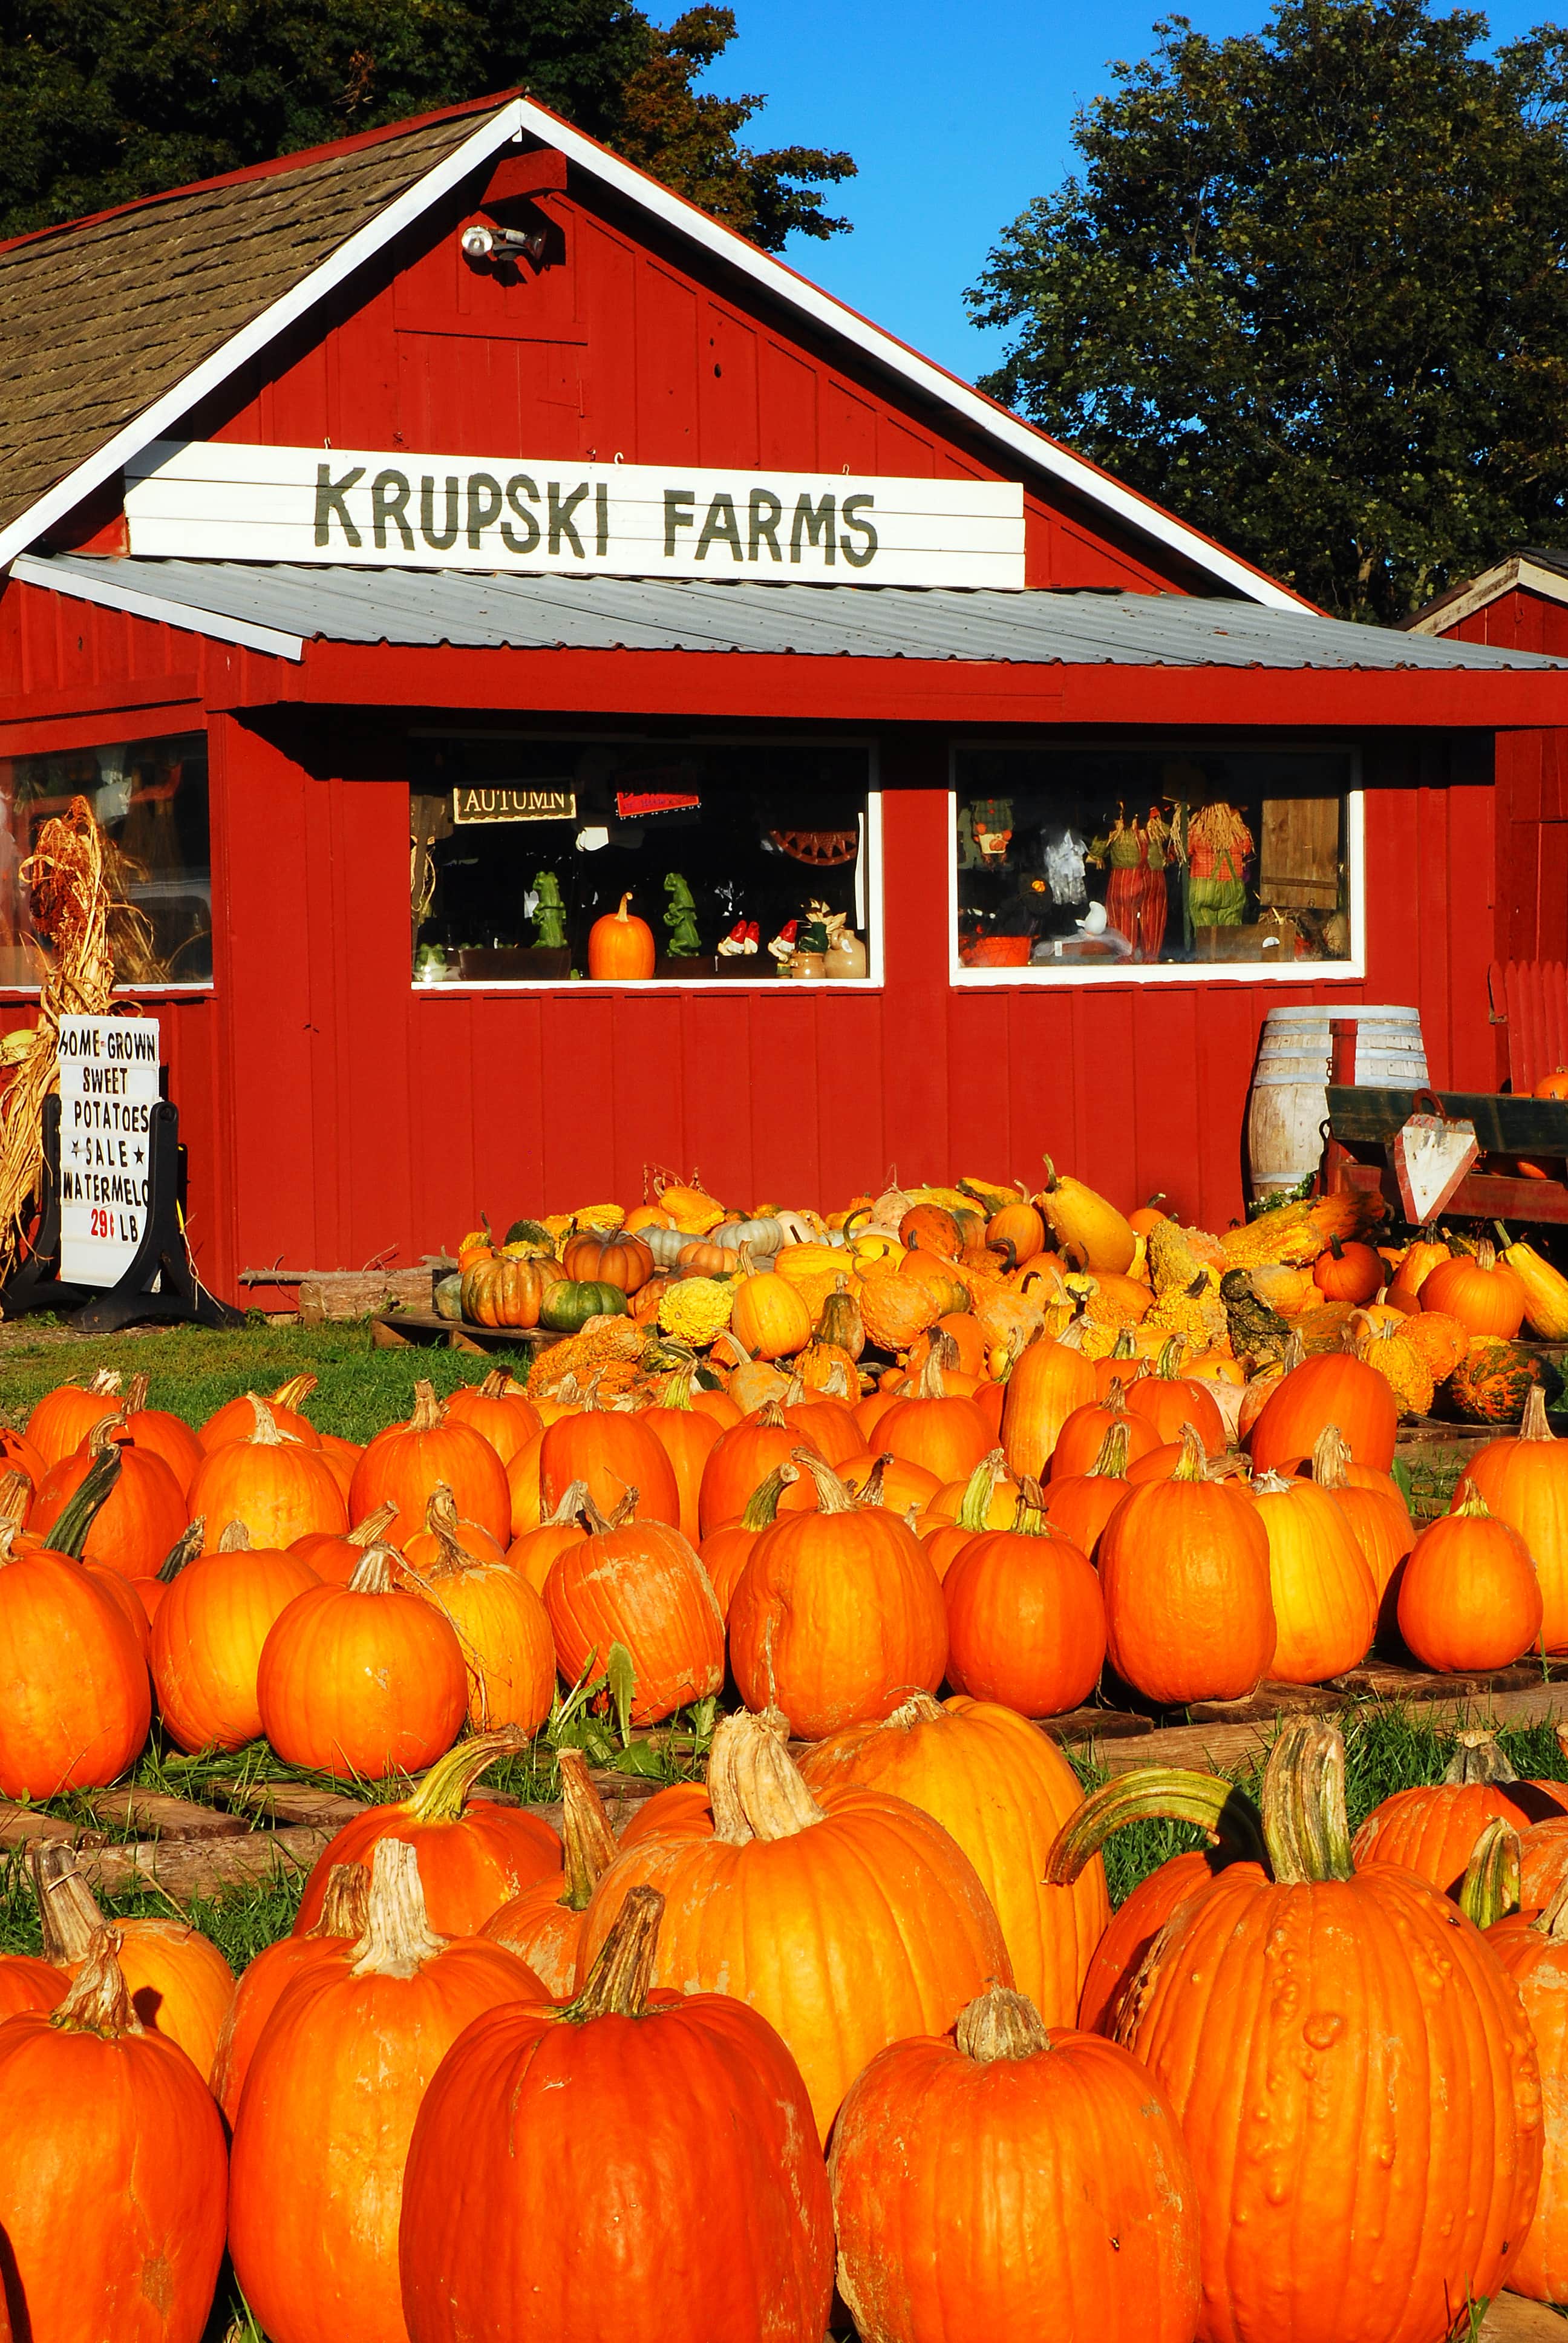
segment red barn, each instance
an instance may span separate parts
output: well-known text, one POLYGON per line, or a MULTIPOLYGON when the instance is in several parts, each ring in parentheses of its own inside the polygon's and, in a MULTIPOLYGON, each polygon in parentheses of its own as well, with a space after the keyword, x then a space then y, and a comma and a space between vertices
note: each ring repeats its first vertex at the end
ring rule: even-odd
POLYGON ((1044 1150, 1129 1203, 1157 1188, 1210 1225, 1239 1207, 1242 1109, 1262 1019, 1285 1002, 1418 1002, 1434 1080, 1462 1088, 1494 1079, 1486 991, 1512 830, 1535 821, 1568 681, 1542 639, 1433 639, 1340 624, 1000 408, 528 100, 457 108, 31 236, 0 251, 0 1012, 25 1025, 39 970, 17 868, 47 812, 85 793, 116 844, 140 926, 121 973, 157 1016, 192 1167, 189 1232, 205 1278, 227 1297, 245 1266, 354 1266, 395 1246, 406 1262, 474 1222, 639 1193, 645 1163, 693 1167, 728 1201, 838 1202, 885 1177, 1033 1176, 1044 1150))

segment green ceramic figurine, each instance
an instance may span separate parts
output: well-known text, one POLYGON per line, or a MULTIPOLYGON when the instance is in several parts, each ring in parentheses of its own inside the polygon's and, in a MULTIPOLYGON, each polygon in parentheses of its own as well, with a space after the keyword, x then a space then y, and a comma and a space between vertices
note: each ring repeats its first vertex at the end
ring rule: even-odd
POLYGON ((567 945, 567 938, 564 922, 564 908, 558 878, 553 872, 542 870, 535 874, 531 889, 537 900, 532 915, 535 947, 559 950, 567 945))
POLYGON ((664 885, 670 902, 663 916, 664 923, 669 930, 668 951, 670 957, 693 956, 700 951, 700 941, 695 918, 695 902, 688 885, 681 874, 671 872, 666 875, 664 885))

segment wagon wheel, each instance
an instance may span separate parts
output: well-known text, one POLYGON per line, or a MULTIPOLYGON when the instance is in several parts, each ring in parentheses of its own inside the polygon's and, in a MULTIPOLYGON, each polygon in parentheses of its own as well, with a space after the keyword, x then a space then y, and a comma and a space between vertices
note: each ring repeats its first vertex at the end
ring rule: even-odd
POLYGON ((821 868, 840 866, 855 860, 859 848, 859 830, 774 830, 769 833, 773 842, 782 852, 803 863, 821 868))

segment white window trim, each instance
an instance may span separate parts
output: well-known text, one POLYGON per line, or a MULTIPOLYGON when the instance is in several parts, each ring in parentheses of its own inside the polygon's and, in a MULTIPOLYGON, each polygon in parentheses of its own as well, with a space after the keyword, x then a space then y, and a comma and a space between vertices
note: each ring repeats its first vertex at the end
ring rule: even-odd
MULTIPOLYGON (((793 980, 759 970, 755 976, 735 978, 618 980, 576 979, 456 980, 422 983, 411 977, 409 990, 416 999, 438 1000, 455 995, 538 996, 545 994, 578 999, 626 994, 696 996, 816 993, 864 994, 884 989, 884 900, 882 870, 882 804, 877 745, 869 744, 867 802, 863 880, 869 926, 868 972, 864 978, 793 980)), ((766 939, 761 940, 758 959, 766 959, 766 939)), ((769 972, 777 965, 768 959, 769 972)))
MULTIPOLYGON (((1065 962, 1020 968, 969 968, 959 960, 958 791, 950 788, 947 832, 949 983, 961 990, 1033 990, 1040 988, 1169 985, 1205 988, 1218 983, 1250 987, 1258 983, 1308 985, 1363 983, 1366 979, 1366 935, 1364 800, 1359 750, 1351 750, 1352 784, 1346 794, 1346 835, 1352 951, 1349 960, 1328 962, 1241 962, 1136 964, 1128 960, 1075 965, 1065 962)), ((953 768, 960 748, 970 744, 954 743, 949 757, 953 768)))

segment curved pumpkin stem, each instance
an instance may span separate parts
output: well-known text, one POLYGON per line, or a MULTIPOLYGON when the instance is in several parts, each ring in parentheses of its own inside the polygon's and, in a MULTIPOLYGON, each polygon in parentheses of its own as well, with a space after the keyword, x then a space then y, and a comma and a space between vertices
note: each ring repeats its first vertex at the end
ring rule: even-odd
POLYGON ((1089 1477, 1126 1478, 1129 1461, 1129 1433, 1126 1420, 1118 1420, 1109 1427, 1094 1461, 1089 1469, 1089 1477))
POLYGON ((106 2041, 142 2034, 145 2030, 133 2006, 117 1957, 124 1941, 121 1930, 102 1926, 95 1931, 77 1976, 62 2003, 50 2014, 49 2024, 62 2032, 90 2033, 106 2041))
POLYGON ((748 1500, 741 1516, 742 1526, 757 1533, 770 1525, 776 1520, 779 1503, 785 1489, 799 1480, 799 1470, 794 1464, 786 1461, 775 1467, 762 1481, 748 1500))
POLYGON ((1070 1886, 1118 1828, 1155 1818, 1191 1822, 1205 1830, 1215 1843, 1230 1843, 1239 1858, 1268 1863, 1261 1820, 1251 1799, 1232 1784, 1217 1776, 1177 1768, 1151 1767, 1131 1770, 1098 1790, 1068 1817, 1048 1852, 1041 1884, 1070 1886))
POLYGON ((129 1403, 127 1399, 117 1413, 99 1418, 90 1430, 85 1445, 90 1455, 95 1457, 116 1443, 116 1434, 126 1436, 126 1423, 129 1403))
POLYGON ((19 1470, 10 1470, 0 1475, 0 1523, 14 1533, 23 1530, 33 1501, 34 1492, 29 1477, 19 1470))
POLYGON ((95 1396, 119 1396, 123 1380, 122 1370, 104 1367, 94 1372, 84 1387, 86 1392, 95 1396))
POLYGON ((659 1891, 646 1884, 630 1888, 578 1995, 556 2015, 564 2023, 581 2024, 611 2015, 635 2018, 643 2015, 651 1984, 665 1898, 659 1891))
POLYGON ((769 1716, 742 1712, 722 1720, 715 1730, 709 1764, 708 1785, 717 1838, 738 1845, 755 1838, 768 1842, 790 1836, 826 1819, 769 1716))
POLYGON ((378 1975, 406 1979, 412 1976, 443 1950, 448 1941, 430 1928, 415 1848, 406 1842, 386 1837, 376 1844, 373 1855, 364 1930, 354 1945, 350 1970, 351 1976, 378 1975))
POLYGON ((1353 1875, 1344 1791, 1345 1755, 1343 1736, 1337 1725, 1307 1717, 1288 1720, 1277 1735, 1265 1769, 1262 1791, 1263 1832, 1275 1879, 1283 1885, 1350 1879, 1353 1875))
POLYGON ((437 1400, 434 1386, 429 1381, 421 1379, 416 1383, 414 1408, 407 1427, 410 1432, 424 1433, 436 1429, 441 1423, 444 1412, 441 1403, 437 1400))
POLYGON ((988 1524, 990 1505, 998 1489, 1010 1477, 1002 1449, 999 1446, 991 1450, 974 1469, 966 1485, 957 1517, 958 1525, 977 1534, 984 1530, 988 1524))
POLYGON ((1555 1940, 1568 1939, 1568 1879, 1559 1887, 1533 1924, 1539 1932, 1555 1940))
POLYGON ((356 1566, 347 1583, 347 1591, 374 1595, 387 1594, 396 1591, 396 1571, 405 1566, 399 1554, 385 1544, 374 1544, 366 1548, 364 1557, 356 1566))
POLYGON ((1337 1423, 1324 1424, 1314 1443, 1312 1453, 1313 1480, 1316 1484, 1331 1490, 1338 1490, 1348 1485, 1348 1468, 1352 1457, 1350 1447, 1337 1423))
POLYGON ((205 1516, 196 1516, 175 1542, 156 1574, 161 1583, 171 1584, 183 1569, 201 1554, 205 1541, 206 1530, 205 1516))
POLYGON ((251 1443, 264 1445, 299 1444, 293 1435, 286 1433, 277 1423, 270 1403, 253 1393, 246 1395, 253 1409, 254 1427, 248 1438, 251 1443))
POLYGON ((1457 1898, 1460 1910, 1483 1931, 1519 1906, 1521 1884, 1521 1845, 1519 1835, 1504 1817, 1495 1817, 1485 1825, 1476 1840, 1457 1898))
POLYGON ((387 1500, 346 1534, 347 1542, 356 1546, 366 1547, 377 1543, 384 1532, 391 1527, 397 1518, 398 1507, 395 1500, 387 1500))
POLYGON ((95 1457, 85 1475, 46 1536, 47 1549, 80 1561, 91 1525, 118 1483, 123 1464, 123 1453, 117 1445, 112 1445, 95 1457))
POLYGON ((147 1371, 142 1370, 133 1374, 126 1394, 124 1412, 127 1414, 139 1413, 146 1409, 150 1389, 151 1377, 147 1371))
POLYGON ((618 1848, 603 1803, 593 1783, 585 1756, 577 1749, 563 1749, 557 1754, 562 1796, 562 1836, 565 1857, 565 1889, 558 1901, 568 1909, 579 1914, 587 1909, 598 1882, 614 1858, 618 1848))
POLYGON ((980 2064, 1028 2059, 1050 2049, 1050 2036, 1039 2011, 1028 1996, 994 1983, 960 2012, 954 2033, 959 2052, 980 2064))
POLYGON ((506 1755, 516 1755, 529 1745, 518 1728, 508 1726, 461 1741, 430 1767, 403 1808, 412 1821, 424 1825, 459 1821, 464 1814, 468 1795, 484 1773, 506 1755))
POLYGON ((1046 1516, 1044 1494, 1039 1479, 1024 1474, 1018 1483, 1019 1492, 1010 1534, 1048 1538, 1056 1535, 1046 1516))
POLYGON ((217 1551, 224 1554, 250 1551, 251 1542, 248 1527, 244 1521, 236 1518, 229 1521, 220 1534, 217 1551))
MULTIPOLYGON (((791 1460, 796 1466, 806 1471, 813 1483, 818 1495, 818 1510, 824 1514, 847 1513, 866 1503, 865 1492, 859 1500, 835 1472, 815 1450, 804 1446, 791 1451, 791 1460)), ((875 1466, 871 1477, 877 1478, 875 1466)))
POLYGON ((318 1378, 314 1373, 304 1371, 287 1379, 270 1394, 270 1404, 298 1413, 318 1386, 318 1378))
POLYGON ((885 1721, 885 1729, 910 1731, 918 1724, 940 1721, 946 1714, 940 1702, 930 1693, 921 1689, 908 1695, 885 1721))
POLYGON ((1542 1384, 1533 1383, 1526 1398, 1519 1434, 1520 1440, 1554 1442, 1557 1436, 1553 1432, 1547 1418, 1545 1393, 1542 1384))
POLYGON ((1207 1456, 1201 1435, 1195 1424, 1189 1420, 1181 1424, 1179 1436, 1183 1452, 1171 1478, 1185 1483, 1198 1482, 1205 1478, 1207 1456))

